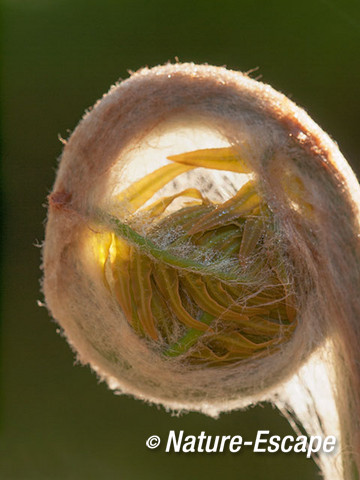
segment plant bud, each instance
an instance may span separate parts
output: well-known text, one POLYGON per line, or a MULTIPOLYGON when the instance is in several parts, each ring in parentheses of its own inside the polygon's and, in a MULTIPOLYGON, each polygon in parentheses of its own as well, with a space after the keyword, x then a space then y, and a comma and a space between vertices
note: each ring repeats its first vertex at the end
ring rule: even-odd
POLYGON ((346 452, 338 461, 320 456, 319 464, 329 479, 350 477, 359 464, 360 375, 359 280, 359 184, 334 142, 297 106, 281 94, 243 74, 218 67, 178 64, 141 70, 114 87, 86 114, 65 145, 49 205, 44 252, 44 292, 47 305, 81 362, 90 365, 113 389, 174 409, 197 410, 211 415, 265 400, 273 401, 281 410, 294 412, 310 434, 338 435, 346 452))

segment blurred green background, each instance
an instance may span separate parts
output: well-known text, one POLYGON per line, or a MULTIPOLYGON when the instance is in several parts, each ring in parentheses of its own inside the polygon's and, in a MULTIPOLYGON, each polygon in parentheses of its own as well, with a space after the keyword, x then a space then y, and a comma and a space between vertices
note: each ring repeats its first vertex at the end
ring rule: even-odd
POLYGON ((2 374, 0 452, 0 478, 4 480, 70 480, 196 479, 317 479, 318 472, 314 463, 298 454, 254 454, 246 450, 238 454, 164 454, 164 446, 152 451, 146 449, 145 440, 152 434, 159 434, 164 443, 170 428, 196 435, 203 430, 208 434, 231 435, 240 434, 251 440, 259 429, 269 429, 273 435, 292 433, 286 421, 268 405, 226 415, 215 421, 197 413, 175 417, 161 409, 127 397, 117 397, 86 368, 75 365, 72 353, 44 308, 38 308, 40 271, 40 245, 44 235, 45 199, 51 188, 61 147, 58 136, 67 137, 82 115, 116 80, 128 77, 127 71, 175 60, 208 63, 245 71, 259 67, 252 75, 272 85, 306 108, 312 117, 335 138, 352 167, 359 172, 360 68, 360 0, 305 0, 298 2, 259 0, 173 0, 3 0, 2 7, 2 141, 3 232, 2 289, 2 374))

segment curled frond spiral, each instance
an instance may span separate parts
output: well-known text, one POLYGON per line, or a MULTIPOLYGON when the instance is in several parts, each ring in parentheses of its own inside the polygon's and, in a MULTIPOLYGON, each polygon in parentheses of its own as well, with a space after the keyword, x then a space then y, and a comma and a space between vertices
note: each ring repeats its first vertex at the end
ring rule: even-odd
POLYGON ((337 435, 341 446, 337 457, 318 456, 318 462, 327 479, 353 479, 360 465, 360 335, 358 291, 360 276, 359 184, 334 142, 299 108, 283 95, 243 74, 216 67, 180 64, 141 70, 110 90, 84 117, 65 146, 49 206, 44 253, 44 291, 48 308, 61 327, 81 362, 89 364, 112 388, 174 409, 197 410, 211 415, 265 400, 273 401, 284 413, 296 416, 310 434, 337 435))

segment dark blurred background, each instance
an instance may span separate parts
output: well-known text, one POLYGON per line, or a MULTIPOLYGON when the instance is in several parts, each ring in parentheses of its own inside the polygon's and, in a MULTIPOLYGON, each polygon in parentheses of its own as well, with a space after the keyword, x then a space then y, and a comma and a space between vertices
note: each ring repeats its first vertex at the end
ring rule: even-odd
POLYGON ((286 421, 269 405, 224 415, 216 421, 196 413, 175 417, 161 409, 127 397, 116 397, 88 368, 75 365, 73 354, 44 309, 38 307, 40 271, 40 245, 44 235, 45 199, 53 183, 61 145, 58 137, 67 137, 85 111, 117 80, 128 76, 127 71, 175 60, 208 63, 245 71, 259 67, 252 75, 275 87, 306 108, 312 117, 335 139, 355 171, 360 172, 359 112, 360 108, 360 4, 359 0, 303 0, 299 2, 259 0, 190 0, 3 0, 2 5, 2 186, 3 190, 2 331, 2 368, 0 451, 0 478, 6 480, 55 480, 214 479, 317 479, 319 474, 313 461, 298 454, 254 454, 246 450, 238 454, 164 454, 164 447, 148 451, 144 442, 153 433, 165 439, 170 429, 197 435, 203 430, 208 434, 231 435, 240 434, 249 439, 254 438, 257 430, 262 429, 281 435, 292 433, 286 421))

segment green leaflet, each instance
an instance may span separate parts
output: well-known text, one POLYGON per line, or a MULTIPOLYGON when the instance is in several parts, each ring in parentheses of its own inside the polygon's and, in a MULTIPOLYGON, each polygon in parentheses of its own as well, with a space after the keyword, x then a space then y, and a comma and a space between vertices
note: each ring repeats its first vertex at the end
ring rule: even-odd
POLYGON ((230 148, 206 149, 168 157, 173 163, 160 168, 136 182, 117 196, 117 204, 130 213, 126 221, 102 212, 98 215, 100 223, 112 233, 112 243, 106 236, 100 250, 104 258, 108 255, 103 267, 104 283, 114 296, 132 328, 155 348, 160 350, 165 358, 179 358, 192 363, 206 363, 210 366, 220 366, 277 351, 281 343, 287 341, 296 326, 296 308, 292 287, 281 251, 274 252, 272 240, 274 225, 272 214, 259 194, 255 180, 248 180, 232 198, 220 204, 211 203, 198 188, 189 187, 172 195, 155 199, 150 205, 144 206, 160 189, 180 175, 197 167, 244 173, 250 173, 249 165, 230 148), (168 209, 176 199, 180 199, 181 208, 169 213, 168 209), (189 198, 191 203, 184 201, 189 198))

